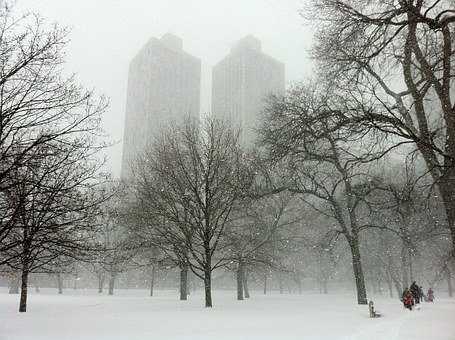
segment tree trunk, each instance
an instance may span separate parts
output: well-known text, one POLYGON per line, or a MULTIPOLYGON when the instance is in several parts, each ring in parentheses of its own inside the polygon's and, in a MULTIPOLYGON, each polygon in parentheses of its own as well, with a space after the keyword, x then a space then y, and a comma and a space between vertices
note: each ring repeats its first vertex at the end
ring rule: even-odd
POLYGON ((110 275, 108 287, 108 295, 114 295, 115 279, 115 273, 111 272, 110 275))
POLYGON ((154 265, 153 264, 151 268, 150 283, 150 296, 152 297, 154 294, 154 288, 155 278, 155 274, 156 270, 154 265))
POLYGON ((281 272, 278 272, 279 289, 279 293, 282 294, 284 293, 284 289, 282 276, 281 272))
POLYGON ((378 290, 380 295, 382 296, 383 294, 383 287, 382 282, 383 284, 383 279, 379 273, 378 275, 378 290))
POLYGON ((403 244, 403 247, 401 253, 401 266, 402 282, 403 292, 405 287, 409 287, 410 285, 410 281, 408 273, 409 273, 408 254, 407 249, 403 244))
POLYGON ((104 274, 99 274, 98 277, 98 293, 101 294, 103 292, 104 284, 105 277, 104 274))
POLYGON ((188 263, 187 265, 186 263, 182 265, 180 269, 180 300, 185 301, 187 300, 188 292, 188 263))
POLYGON ((190 296, 194 291, 194 283, 192 277, 191 272, 192 271, 188 270, 188 276, 187 291, 187 295, 190 296))
POLYGON ((362 267, 360 251, 359 244, 358 235, 354 235, 349 238, 349 243, 351 251, 352 259, 353 270, 356 287, 357 295, 357 301, 359 305, 367 305, 367 299, 366 292, 364 275, 362 267))
MULTIPOLYGON (((435 180, 438 184, 438 188, 442 196, 447 220, 449 229, 451 233, 452 248, 451 251, 452 255, 452 259, 455 259, 455 167, 452 160, 447 161, 452 164, 446 164, 446 172, 443 177, 435 180)), ((450 140, 451 144, 451 149, 455 151, 455 142, 452 140, 450 140)))
POLYGON ((446 268, 446 275, 448 287, 448 291, 449 297, 453 297, 453 289, 451 277, 451 273, 447 266, 446 268))
POLYGON ((322 281, 322 290, 323 294, 328 294, 328 282, 327 278, 323 278, 322 281))
POLYGON ((389 297, 392 298, 393 298, 393 285, 391 276, 387 271, 386 274, 386 281, 389 293, 389 297))
POLYGON ((27 305, 27 301, 28 277, 29 273, 28 272, 28 267, 24 266, 21 277, 21 290, 20 299, 19 312, 26 312, 27 305))
POLYGON ((297 273, 296 281, 298 288, 299 295, 302 295, 303 291, 302 281, 299 275, 297 273))
POLYGON ((413 260, 411 252, 411 249, 408 249, 409 263, 409 275, 411 284, 415 280, 413 270, 413 260))
POLYGON ((248 272, 245 266, 244 271, 244 273, 243 278, 244 276, 243 285, 245 298, 249 299, 250 297, 250 295, 248 285, 248 272))
POLYGON ((402 296, 402 295, 404 291, 404 290, 400 283, 397 279, 393 279, 392 277, 394 283, 397 294, 397 296, 400 300, 402 296))
POLYGON ((19 294, 19 288, 20 280, 17 275, 15 275, 11 277, 10 282, 9 290, 9 294, 19 294))
POLYGON ((206 265, 206 267, 204 271, 204 282, 205 300, 205 307, 212 307, 211 285, 211 264, 206 265))
POLYGON ((62 294, 63 292, 63 280, 60 272, 58 272, 57 275, 58 294, 62 294))
POLYGON ((243 261, 240 260, 238 264, 237 273, 236 272, 237 290, 237 300, 243 300, 244 298, 243 292, 244 274, 244 266, 243 261))
POLYGON ((267 293, 267 274, 264 275, 264 279, 263 284, 264 282, 263 289, 263 294, 266 295, 267 293))

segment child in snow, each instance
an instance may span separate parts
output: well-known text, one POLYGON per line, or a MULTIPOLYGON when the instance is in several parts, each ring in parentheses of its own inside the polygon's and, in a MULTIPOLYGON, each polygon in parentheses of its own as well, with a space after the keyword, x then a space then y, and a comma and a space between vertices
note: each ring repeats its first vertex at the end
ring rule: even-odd
POLYGON ((432 288, 429 288, 427 292, 427 302, 434 302, 434 290, 433 292, 432 288))
POLYGON ((403 294, 402 299, 404 307, 410 310, 412 310, 412 306, 414 305, 414 300, 413 295, 409 289, 407 288, 406 288, 403 294))

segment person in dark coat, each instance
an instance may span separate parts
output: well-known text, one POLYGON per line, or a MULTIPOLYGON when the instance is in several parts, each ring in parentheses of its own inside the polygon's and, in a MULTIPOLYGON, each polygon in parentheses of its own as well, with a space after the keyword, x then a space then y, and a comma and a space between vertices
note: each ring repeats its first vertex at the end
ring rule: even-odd
POLYGON ((410 290, 414 298, 415 305, 420 303, 420 287, 416 284, 415 280, 410 287, 410 290))
POLYGON ((426 297, 422 286, 419 286, 419 290, 420 302, 421 302, 425 301, 426 297))

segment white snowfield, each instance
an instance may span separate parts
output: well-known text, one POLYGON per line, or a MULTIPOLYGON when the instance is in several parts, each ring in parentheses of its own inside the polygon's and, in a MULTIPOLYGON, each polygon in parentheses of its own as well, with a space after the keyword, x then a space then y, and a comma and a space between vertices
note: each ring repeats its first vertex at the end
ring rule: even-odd
POLYGON ((204 340, 260 340, 286 340, 290 339, 311 340, 376 340, 455 340, 455 299, 437 299, 434 304, 423 303, 421 309, 411 312, 403 309, 399 301, 394 299, 378 298, 375 302, 376 309, 384 315, 380 318, 370 319, 367 306, 357 306, 352 296, 347 294, 323 295, 308 293, 301 295, 280 295, 275 293, 266 296, 254 291, 251 300, 235 301, 235 292, 219 291, 214 293, 214 309, 204 309, 201 293, 194 293, 186 303, 178 301, 176 292, 157 291, 155 297, 148 297, 146 290, 117 290, 117 296, 96 295, 95 291, 67 290, 60 296, 45 288, 40 294, 30 293, 28 311, 24 315, 17 312, 18 296, 8 295, 4 290, 0 290, 0 340, 181 340, 185 339, 204 340))

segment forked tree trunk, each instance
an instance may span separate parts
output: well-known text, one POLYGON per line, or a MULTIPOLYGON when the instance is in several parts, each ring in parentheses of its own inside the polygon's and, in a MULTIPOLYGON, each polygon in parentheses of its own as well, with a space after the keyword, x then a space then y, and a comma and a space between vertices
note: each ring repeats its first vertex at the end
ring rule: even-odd
POLYGON ((237 300, 243 300, 244 298, 243 292, 244 274, 244 266, 243 261, 239 261, 236 274, 237 290, 237 300))
POLYGON ((25 264, 24 267, 22 271, 21 280, 21 290, 20 297, 19 312, 26 312, 27 305, 28 285, 28 277, 29 275, 28 268, 25 264))
POLYGON ((185 301, 187 300, 188 294, 188 263, 187 265, 186 263, 182 265, 180 269, 180 300, 185 301))
POLYGON ((359 244, 358 235, 353 235, 349 238, 349 242, 352 258, 352 263, 355 282, 357 295, 357 301, 359 305, 367 305, 367 300, 365 282, 364 275, 362 267, 360 252, 359 244))
POLYGON ((111 272, 110 275, 108 286, 108 295, 114 295, 114 291, 115 283, 116 274, 113 272, 111 272))

